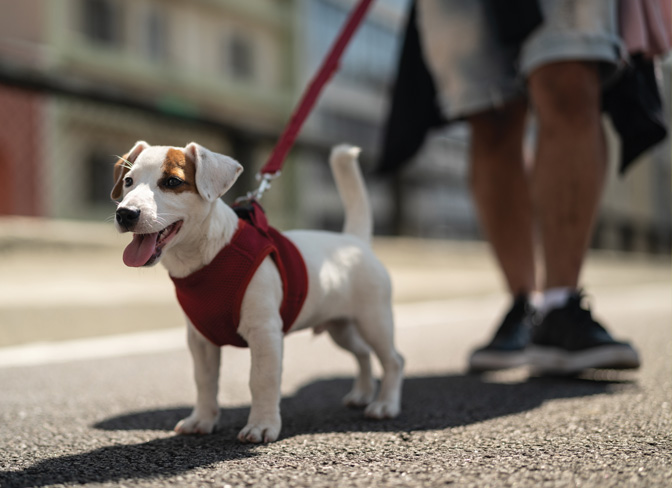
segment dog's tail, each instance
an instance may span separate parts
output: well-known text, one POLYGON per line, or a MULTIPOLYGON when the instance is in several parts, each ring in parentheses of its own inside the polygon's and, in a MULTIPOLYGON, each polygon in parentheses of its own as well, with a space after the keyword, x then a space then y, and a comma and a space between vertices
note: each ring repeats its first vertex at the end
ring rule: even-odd
POLYGON ((344 144, 333 148, 330 158, 330 164, 337 188, 345 209, 345 220, 343 232, 357 236, 366 242, 370 242, 373 230, 373 218, 368 196, 358 162, 359 148, 344 144))

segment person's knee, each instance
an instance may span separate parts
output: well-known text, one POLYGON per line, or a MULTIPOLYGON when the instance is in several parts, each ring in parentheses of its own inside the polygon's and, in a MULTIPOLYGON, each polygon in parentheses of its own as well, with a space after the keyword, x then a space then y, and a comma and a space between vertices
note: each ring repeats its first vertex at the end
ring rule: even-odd
POLYGON ((515 141, 516 143, 520 141, 525 118, 526 108, 524 102, 516 101, 497 109, 491 110, 473 115, 467 119, 471 128, 472 146, 484 148, 490 148, 494 151, 499 151, 503 147, 515 141))
POLYGON ((521 100, 506 105, 500 109, 479 113, 468 118, 471 129, 469 182, 472 192, 487 191, 498 179, 493 174, 500 175, 510 173, 512 168, 517 169, 523 167, 522 140, 525 123, 527 107, 525 102, 521 100))
POLYGON ((577 129, 600 120, 600 109, 601 85, 598 68, 595 63, 581 62, 559 62, 540 67, 531 74, 528 81, 530 94, 533 106, 541 125, 551 126, 555 125, 566 126, 577 129))

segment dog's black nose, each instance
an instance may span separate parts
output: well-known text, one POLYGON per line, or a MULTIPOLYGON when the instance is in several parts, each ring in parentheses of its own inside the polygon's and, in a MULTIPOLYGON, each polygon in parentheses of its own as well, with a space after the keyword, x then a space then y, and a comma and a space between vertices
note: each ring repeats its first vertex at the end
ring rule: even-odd
POLYGON ((127 208, 122 207, 117 209, 116 214, 116 220, 120 226, 130 230, 138 222, 140 214, 140 210, 127 208))

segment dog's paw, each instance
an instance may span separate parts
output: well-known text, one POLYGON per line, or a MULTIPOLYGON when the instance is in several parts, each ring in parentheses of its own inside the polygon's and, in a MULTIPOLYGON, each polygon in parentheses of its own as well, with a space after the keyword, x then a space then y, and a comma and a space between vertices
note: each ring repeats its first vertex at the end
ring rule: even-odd
POLYGON ((397 402, 385 401, 375 401, 366 407, 364 413, 367 418, 374 419, 389 419, 397 417, 401 410, 400 406, 397 402))
POLYGON ((265 443, 274 442, 279 436, 281 428, 280 422, 259 422, 257 423, 249 423, 242 429, 238 435, 238 440, 243 443, 265 443))
POLYGON ((375 386, 372 386, 368 388, 360 388, 356 387, 346 395, 343 397, 342 402, 345 406, 352 408, 361 408, 365 407, 371 403, 375 395, 375 386))
POLYGON ((219 417, 218 412, 214 415, 205 415, 195 412, 188 417, 178 422, 174 429, 179 434, 208 434, 212 433, 217 423, 219 417))

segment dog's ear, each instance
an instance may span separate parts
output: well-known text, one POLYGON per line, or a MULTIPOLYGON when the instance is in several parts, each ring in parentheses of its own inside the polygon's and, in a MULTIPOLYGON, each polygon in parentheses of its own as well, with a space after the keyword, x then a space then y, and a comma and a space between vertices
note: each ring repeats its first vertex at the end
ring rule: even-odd
POLYGON ((138 141, 129 152, 126 154, 115 163, 113 175, 114 185, 110 195, 113 200, 118 200, 122 195, 123 181, 126 174, 131 168, 133 164, 141 152, 150 145, 144 141, 138 141))
POLYGON ((128 172, 130 168, 127 162, 129 154, 129 152, 123 156, 115 163, 114 167, 113 178, 114 182, 114 186, 110 194, 111 200, 117 200, 121 197, 122 193, 122 185, 124 176, 128 172))
POLYGON ((188 158, 192 160, 195 166, 195 172, 196 186, 199 193, 204 199, 210 202, 214 202, 228 191, 243 171, 243 167, 235 160, 227 156, 213 152, 196 143, 192 142, 185 147, 185 153, 188 158))

